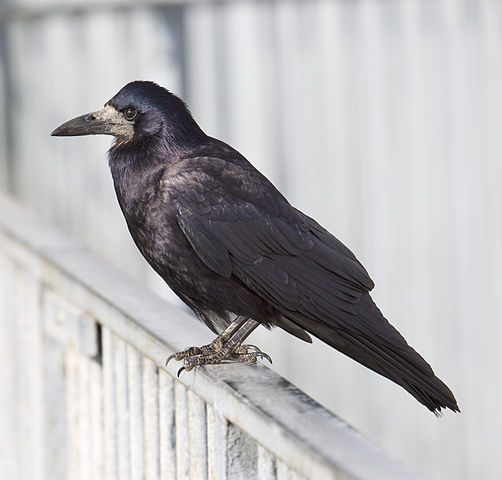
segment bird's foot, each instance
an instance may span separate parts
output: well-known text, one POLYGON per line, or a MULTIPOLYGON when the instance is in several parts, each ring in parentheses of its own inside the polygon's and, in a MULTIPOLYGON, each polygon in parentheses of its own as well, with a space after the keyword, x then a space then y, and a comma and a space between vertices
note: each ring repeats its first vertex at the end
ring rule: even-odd
POLYGON ((272 364, 273 363, 271 357, 267 353, 263 352, 257 347, 253 345, 242 345, 236 349, 231 356, 230 361, 237 363, 256 363, 258 358, 263 358, 267 360, 272 364))
POLYGON ((240 345, 229 342, 225 344, 216 340, 211 344, 200 347, 191 347, 181 352, 171 355, 167 360, 166 365, 171 359, 179 360, 183 360, 183 366, 177 371, 178 378, 182 371, 190 371, 197 366, 208 365, 212 365, 224 363, 255 363, 260 358, 264 358, 273 363, 269 355, 263 352, 256 345, 240 345))
POLYGON ((166 367, 172 359, 179 361, 189 357, 200 356, 209 356, 218 352, 223 348, 223 343, 218 336, 212 343, 198 347, 190 347, 182 351, 173 354, 168 357, 166 361, 166 367))

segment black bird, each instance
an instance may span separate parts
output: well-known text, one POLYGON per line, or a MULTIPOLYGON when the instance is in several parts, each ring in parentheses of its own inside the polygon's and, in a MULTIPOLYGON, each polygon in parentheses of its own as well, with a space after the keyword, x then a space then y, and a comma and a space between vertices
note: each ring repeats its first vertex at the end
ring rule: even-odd
POLYGON ((153 82, 136 81, 125 85, 101 110, 69 120, 51 133, 55 136, 109 134, 115 137, 109 153, 109 163, 118 200, 131 234, 142 255, 171 288, 217 336, 211 344, 200 347, 193 347, 169 357, 184 361, 183 369, 188 371, 197 366, 225 361, 254 362, 261 357, 271 359, 256 346, 241 344, 258 325, 277 326, 305 341, 311 342, 311 334, 369 368, 400 385, 430 410, 437 413, 443 408, 460 411, 451 391, 434 373, 429 365, 384 317, 368 293, 375 285, 364 268, 349 249, 315 221, 289 204, 281 193, 234 148, 203 133, 181 99, 153 82))

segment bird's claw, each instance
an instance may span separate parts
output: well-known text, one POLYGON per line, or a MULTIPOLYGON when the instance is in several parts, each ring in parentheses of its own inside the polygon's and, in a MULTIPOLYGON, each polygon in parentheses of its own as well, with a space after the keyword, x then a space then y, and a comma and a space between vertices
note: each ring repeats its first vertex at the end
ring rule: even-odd
MULTIPOLYGON (((177 353, 175 353, 170 355, 169 355, 166 360, 165 364, 166 368, 171 360, 176 359, 177 353)), ((178 375, 179 377, 179 373, 178 371, 178 375)))
POLYGON ((235 353, 258 353, 262 352, 260 348, 258 346, 251 344, 246 344, 238 347, 235 351, 235 353), (254 352, 250 352, 249 350, 253 348, 254 352))
POLYGON ((256 352, 258 356, 265 359, 269 361, 270 365, 271 364, 273 363, 271 357, 267 354, 261 351, 261 350, 258 352, 256 352))
POLYGON ((261 351, 245 352, 234 352, 232 356, 228 359, 234 362, 241 363, 256 363, 259 358, 266 359, 272 364, 272 360, 270 356, 260 350, 261 351))
POLYGON ((196 357, 186 357, 184 360, 184 365, 179 369, 177 373, 177 377, 179 378, 181 373, 184 371, 189 372, 196 366, 203 364, 196 361, 195 362, 192 360, 198 358, 196 357))
POLYGON ((165 365, 167 367, 170 361, 174 359, 174 360, 178 361, 182 360, 186 358, 193 357, 204 353, 204 351, 211 347, 211 343, 210 345, 206 345, 202 347, 191 347, 179 352, 174 353, 168 356, 166 360, 165 365))

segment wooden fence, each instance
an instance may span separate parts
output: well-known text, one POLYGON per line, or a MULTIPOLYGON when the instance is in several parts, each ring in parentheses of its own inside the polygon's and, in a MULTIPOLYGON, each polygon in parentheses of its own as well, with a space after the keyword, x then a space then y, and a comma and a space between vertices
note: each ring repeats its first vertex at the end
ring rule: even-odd
POLYGON ((278 480, 333 479, 404 480, 418 477, 282 378, 264 366, 232 365, 199 368, 176 379, 177 366, 163 367, 168 355, 189 345, 209 341, 206 329, 182 310, 170 305, 80 247, 41 224, 5 197, 0 197, 0 365, 0 425, 0 478, 22 480, 119 480, 226 480, 278 480))

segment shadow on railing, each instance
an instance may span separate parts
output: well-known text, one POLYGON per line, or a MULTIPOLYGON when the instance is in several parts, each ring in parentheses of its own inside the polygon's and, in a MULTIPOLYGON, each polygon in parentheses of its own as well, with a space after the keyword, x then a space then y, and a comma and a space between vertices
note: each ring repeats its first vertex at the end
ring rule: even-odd
POLYGON ((0 477, 22 479, 48 478, 89 479, 297 479, 409 479, 418 477, 278 375, 262 365, 229 365, 201 368, 175 379, 176 365, 163 366, 168 355, 189 345, 206 343, 211 337, 204 327, 185 312, 168 304, 90 253, 32 218, 30 214, 5 197, 0 197, 0 311, 1 315, 0 376, 3 391, 0 397, 0 423, 6 427, 0 432, 0 477))

